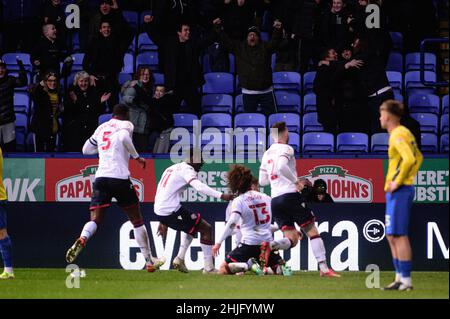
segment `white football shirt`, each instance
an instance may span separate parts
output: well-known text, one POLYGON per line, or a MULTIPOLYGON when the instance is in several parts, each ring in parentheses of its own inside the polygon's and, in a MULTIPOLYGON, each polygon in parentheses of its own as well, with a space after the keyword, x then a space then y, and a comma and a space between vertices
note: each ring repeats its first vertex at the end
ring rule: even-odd
POLYGON ((231 210, 232 213, 238 213, 241 215, 240 228, 242 235, 241 243, 248 245, 259 245, 264 241, 270 242, 272 240, 271 223, 271 198, 266 194, 255 191, 249 191, 239 196, 233 200, 231 210))
POLYGON ((297 179, 296 162, 293 149, 289 144, 273 143, 264 154, 261 163, 260 171, 264 172, 267 175, 270 182, 271 190, 271 197, 273 198, 288 193, 297 192, 296 183, 297 179), (286 176, 278 170, 278 162, 282 157, 287 158, 288 162, 287 166, 289 172, 289 176, 286 176))
POLYGON ((130 151, 133 158, 137 158, 138 156, 131 141, 134 128, 133 124, 129 121, 114 119, 111 120, 100 125, 89 140, 91 144, 97 147, 99 159, 99 165, 95 177, 105 177, 121 179, 129 179, 130 175, 129 166, 130 151), (127 148, 126 144, 123 140, 127 140, 129 147, 127 148))

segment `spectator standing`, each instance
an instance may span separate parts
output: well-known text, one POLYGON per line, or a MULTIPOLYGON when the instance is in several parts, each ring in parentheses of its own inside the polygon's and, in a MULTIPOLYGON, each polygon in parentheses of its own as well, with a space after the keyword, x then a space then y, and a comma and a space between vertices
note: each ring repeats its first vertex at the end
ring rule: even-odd
POLYGON ((59 38, 65 41, 66 37, 65 15, 65 11, 61 4, 61 0, 47 0, 45 3, 43 13, 43 20, 44 24, 53 24, 56 28, 59 38))
POLYGON ((59 79, 57 73, 53 72, 47 72, 42 81, 33 87, 31 93, 34 105, 34 112, 31 123, 31 130, 35 135, 35 144, 37 152, 55 152, 56 146, 57 134, 59 130, 59 125, 58 118, 62 111, 62 96, 59 90, 59 79))
POLYGON ((345 5, 344 0, 332 0, 332 5, 330 10, 326 11, 322 19, 321 35, 322 41, 324 46, 328 48, 333 48, 339 50, 344 46, 348 45, 351 41, 351 34, 349 28, 349 19, 350 13, 345 5))
POLYGON ((20 68, 18 78, 8 75, 6 64, 4 61, 0 60, 0 146, 3 151, 8 152, 14 152, 16 147, 15 126, 15 122, 16 118, 14 108, 14 87, 21 87, 27 85, 27 78, 26 73, 21 60, 17 61, 20 68))
POLYGON ((106 108, 105 102, 109 99, 110 93, 99 94, 98 90, 94 87, 90 85, 90 77, 88 73, 84 71, 80 71, 75 75, 73 85, 70 86, 65 101, 63 125, 63 138, 64 150, 67 152, 80 152, 84 143, 94 132, 98 125, 98 117, 103 114, 106 108))
POLYGON ((276 112, 276 103, 273 92, 271 57, 278 47, 281 41, 282 35, 282 26, 280 21, 274 21, 274 31, 270 42, 262 42, 260 39, 260 33, 256 27, 252 27, 247 30, 246 41, 240 41, 232 40, 223 30, 220 19, 215 19, 214 24, 216 25, 215 29, 219 36, 220 41, 224 44, 228 51, 234 54, 236 59, 237 72, 242 88, 244 108, 245 112, 256 112, 260 105, 264 114, 268 115, 276 112))

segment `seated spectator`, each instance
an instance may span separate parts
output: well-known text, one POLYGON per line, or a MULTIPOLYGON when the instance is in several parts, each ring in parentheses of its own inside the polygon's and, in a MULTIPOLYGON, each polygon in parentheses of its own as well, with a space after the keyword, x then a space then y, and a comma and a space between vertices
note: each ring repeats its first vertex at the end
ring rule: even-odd
POLYGON ((277 21, 274 22, 274 32, 270 41, 266 43, 260 40, 260 33, 256 27, 252 27, 247 30, 246 41, 237 41, 230 39, 221 26, 221 20, 217 18, 214 22, 216 31, 219 35, 220 40, 224 45, 228 51, 234 54, 236 59, 237 73, 242 87, 243 99, 243 104, 245 112, 256 112, 260 105, 265 115, 276 113, 276 103, 273 92, 271 57, 278 47, 281 41, 282 33, 281 22, 277 21))
POLYGON ((44 20, 44 24, 51 24, 55 25, 58 34, 60 38, 64 41, 66 38, 66 30, 65 21, 66 17, 65 15, 65 11, 61 4, 61 0, 47 0, 45 3, 43 13, 44 20))
POLYGON ((16 118, 14 108, 14 88, 19 87, 26 86, 28 81, 22 61, 18 60, 17 62, 20 68, 19 74, 18 78, 8 75, 6 64, 4 61, 0 60, 0 147, 5 152, 11 152, 15 151, 16 144, 15 129, 15 122, 16 118))
POLYGON ((313 185, 310 180, 304 177, 299 177, 296 184, 297 188, 297 191, 302 195, 306 202, 312 202, 313 198, 313 185))
POLYGON ((35 133, 35 144, 37 152, 54 152, 56 149, 56 141, 59 128, 58 118, 62 111, 62 96, 59 87, 59 79, 56 72, 49 71, 44 75, 43 80, 31 88, 31 95, 34 105, 34 112, 30 127, 32 132, 35 133))
POLYGON ((327 193, 327 186, 326 182, 322 179, 318 179, 314 182, 313 187, 313 202, 320 203, 334 203, 334 201, 332 197, 327 193))
POLYGON ((111 93, 99 93, 95 87, 90 85, 90 78, 88 72, 80 71, 75 75, 73 83, 69 88, 64 105, 63 138, 64 150, 67 152, 80 152, 84 143, 94 132, 98 125, 98 117, 103 114, 106 108, 105 102, 109 99, 111 93))
POLYGON ((45 24, 42 28, 43 36, 38 43, 34 48, 31 53, 31 61, 35 70, 37 70, 41 75, 45 75, 47 71, 51 70, 59 75, 60 73, 60 64, 63 60, 66 55, 66 46, 64 42, 59 38, 55 25, 51 24, 45 24))
POLYGON ((132 81, 127 81, 122 87, 121 92, 123 103, 129 107, 129 117, 134 126, 133 141, 137 151, 140 152, 146 152, 149 144, 149 127, 150 123, 148 117, 150 106, 150 104, 153 94, 154 79, 151 70, 147 67, 140 66, 137 71, 132 81))

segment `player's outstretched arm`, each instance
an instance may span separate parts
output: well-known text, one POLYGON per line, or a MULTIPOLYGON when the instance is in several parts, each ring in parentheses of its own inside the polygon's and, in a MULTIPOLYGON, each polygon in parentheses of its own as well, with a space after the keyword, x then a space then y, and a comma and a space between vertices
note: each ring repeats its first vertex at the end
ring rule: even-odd
POLYGON ((213 256, 217 256, 220 249, 221 245, 225 239, 232 235, 233 231, 238 223, 240 219, 240 213, 236 212, 232 212, 223 232, 219 240, 213 247, 213 256))
POLYGON ((82 149, 82 153, 85 155, 91 155, 96 154, 98 153, 97 142, 92 137, 87 140, 86 141, 82 149))
POLYGON ((222 199, 222 195, 226 195, 222 193, 215 190, 211 188, 207 185, 201 182, 197 179, 195 179, 191 181, 190 184, 194 189, 201 193, 218 199, 222 199))

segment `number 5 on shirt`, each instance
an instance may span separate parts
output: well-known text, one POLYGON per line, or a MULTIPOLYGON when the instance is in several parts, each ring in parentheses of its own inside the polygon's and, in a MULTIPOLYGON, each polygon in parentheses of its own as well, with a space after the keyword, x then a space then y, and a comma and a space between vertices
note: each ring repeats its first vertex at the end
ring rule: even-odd
POLYGON ((107 145, 102 146, 102 150, 108 150, 111 145, 111 141, 109 137, 108 136, 113 132, 107 131, 106 130, 103 134, 102 141, 107 143, 105 144, 107 145))

